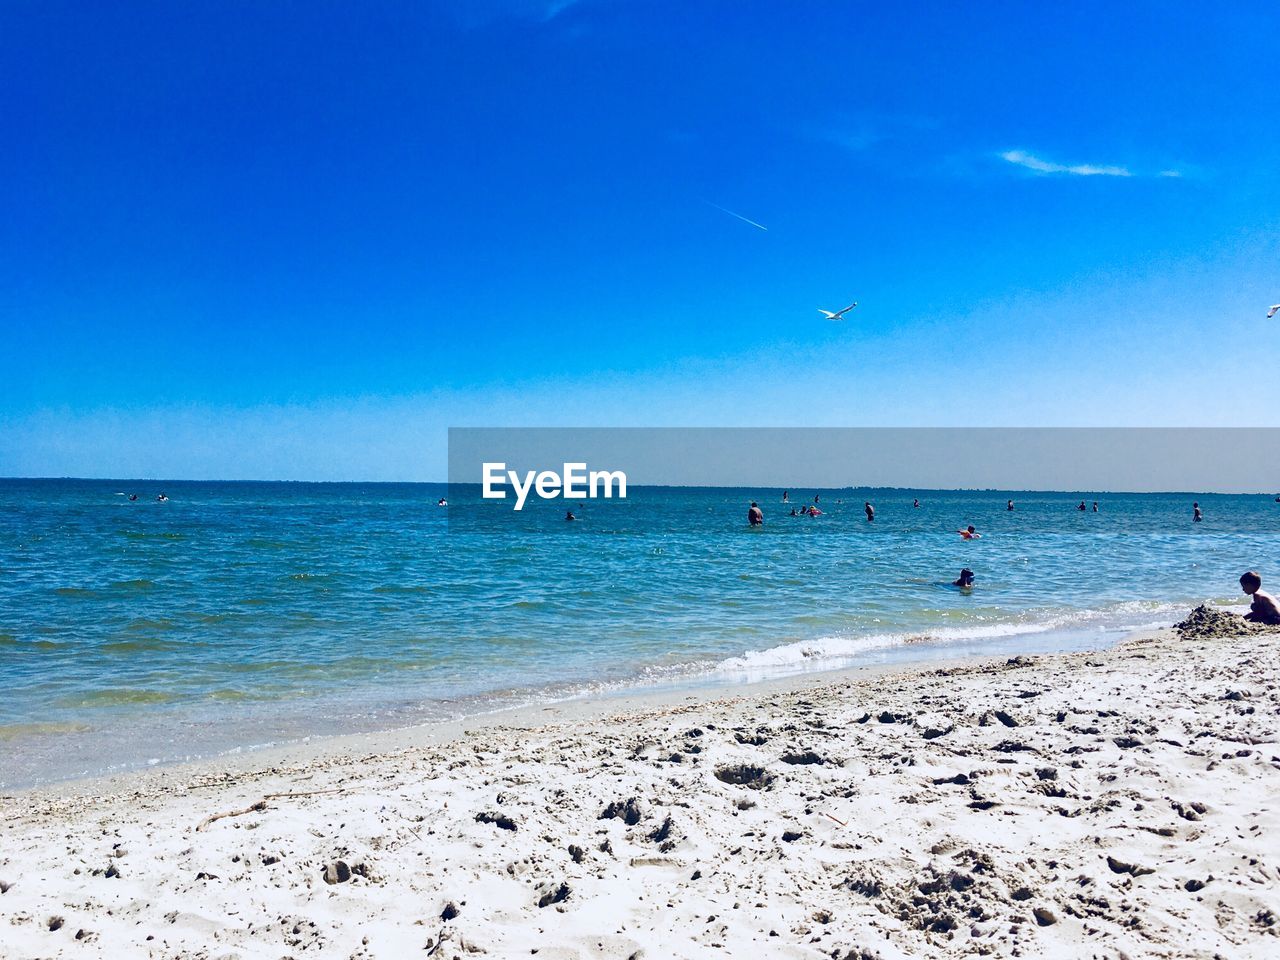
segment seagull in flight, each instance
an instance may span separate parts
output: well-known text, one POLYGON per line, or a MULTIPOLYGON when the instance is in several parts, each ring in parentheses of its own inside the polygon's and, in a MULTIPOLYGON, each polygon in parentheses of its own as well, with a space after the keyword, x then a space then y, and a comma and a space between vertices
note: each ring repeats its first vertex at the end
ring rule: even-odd
POLYGON ((1269 319, 1275 316, 1280 310, 1280 304, 1277 304, 1270 307, 1266 316, 1269 319))
POLYGON ((845 314, 857 306, 856 300, 848 306, 838 311, 834 312, 828 311, 818 307, 818 311, 824 315, 826 319, 833 321, 842 321, 845 314))

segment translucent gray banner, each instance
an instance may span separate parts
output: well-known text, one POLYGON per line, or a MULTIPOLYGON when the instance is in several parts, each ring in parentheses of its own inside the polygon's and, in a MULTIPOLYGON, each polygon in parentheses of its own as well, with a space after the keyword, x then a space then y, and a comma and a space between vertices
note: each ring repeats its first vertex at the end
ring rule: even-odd
POLYGON ((550 522, 605 512, 623 526, 638 492, 657 488, 720 488, 745 510, 751 498, 767 503, 775 516, 780 503, 810 505, 826 491, 828 503, 854 501, 861 511, 870 492, 985 492, 998 501, 1029 493, 1079 496, 1091 512, 1094 497, 1126 493, 1273 495, 1280 484, 1280 429, 1138 428, 451 428, 449 432, 449 527, 488 528, 495 522, 533 528, 558 529, 550 522))

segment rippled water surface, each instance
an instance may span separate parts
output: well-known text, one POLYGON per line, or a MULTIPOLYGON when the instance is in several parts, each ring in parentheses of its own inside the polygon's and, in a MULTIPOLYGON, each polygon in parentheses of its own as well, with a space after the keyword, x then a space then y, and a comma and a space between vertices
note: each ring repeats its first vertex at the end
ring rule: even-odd
POLYGON ((148 482, 134 481, 0 481, 0 784, 12 786, 330 732, 380 728, 483 711, 507 704, 655 681, 731 683, 796 670, 997 650, 1048 649, 1109 642, 1125 628, 1169 621, 1190 602, 1241 600, 1234 580, 1247 567, 1280 581, 1280 506, 1271 496, 1097 495, 1101 512, 1077 512, 1073 494, 823 490, 823 517, 791 518, 778 490, 632 488, 626 500, 574 506, 580 522, 564 522, 564 503, 531 503, 521 515, 478 497, 479 489, 453 489, 449 508, 437 507, 444 485, 148 482), (977 572, 977 588, 966 595, 948 585, 963 565, 977 572), (744 515, 752 497, 766 509, 766 527, 749 530, 744 515), (964 543, 954 530, 975 523, 984 538, 964 543), (877 521, 867 524, 861 506, 868 497, 877 505, 877 521), (1205 508, 1205 523, 1190 523, 1193 499, 1205 508))

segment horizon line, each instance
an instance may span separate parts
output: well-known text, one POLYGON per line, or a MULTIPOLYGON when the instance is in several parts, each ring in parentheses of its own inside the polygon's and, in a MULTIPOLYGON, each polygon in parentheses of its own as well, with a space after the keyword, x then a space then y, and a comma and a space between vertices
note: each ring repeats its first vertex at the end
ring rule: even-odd
MULTIPOLYGON (((1000 493, 1029 494, 1093 494, 1119 496, 1210 495, 1214 496, 1271 497, 1280 496, 1280 491, 1155 490, 1078 489, 991 487, 964 487, 862 486, 857 485, 841 486, 758 484, 686 484, 628 483, 628 489, 747 490, 753 489, 830 492, 872 490, 932 493, 1000 493)), ((260 484, 469 486, 482 487, 482 481, 419 480, 327 480, 240 478, 142 478, 54 476, 0 476, 0 483, 17 482, 172 483, 214 484, 219 483, 260 484)))

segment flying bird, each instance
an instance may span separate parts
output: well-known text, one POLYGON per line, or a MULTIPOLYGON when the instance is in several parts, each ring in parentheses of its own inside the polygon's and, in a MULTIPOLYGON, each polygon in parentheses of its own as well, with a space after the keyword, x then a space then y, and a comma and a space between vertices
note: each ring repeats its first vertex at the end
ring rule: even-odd
POLYGON ((824 315, 826 319, 833 321, 840 321, 844 319, 844 315, 858 305, 856 301, 848 306, 838 311, 834 312, 828 311, 818 307, 818 311, 824 315))
POLYGON ((1275 304, 1270 307, 1266 316, 1269 319, 1275 316, 1280 310, 1280 304, 1275 304))

